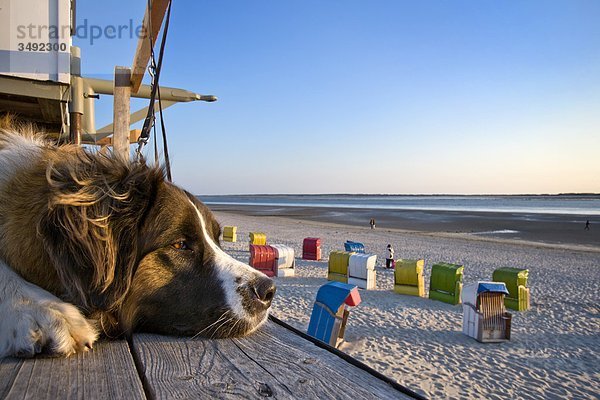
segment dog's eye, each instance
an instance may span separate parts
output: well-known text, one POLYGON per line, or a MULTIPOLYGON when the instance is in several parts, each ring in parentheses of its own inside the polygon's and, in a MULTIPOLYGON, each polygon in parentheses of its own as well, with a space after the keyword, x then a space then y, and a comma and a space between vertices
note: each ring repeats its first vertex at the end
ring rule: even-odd
POLYGON ((181 240, 172 244, 172 248, 173 247, 178 250, 189 250, 189 247, 185 241, 181 240))

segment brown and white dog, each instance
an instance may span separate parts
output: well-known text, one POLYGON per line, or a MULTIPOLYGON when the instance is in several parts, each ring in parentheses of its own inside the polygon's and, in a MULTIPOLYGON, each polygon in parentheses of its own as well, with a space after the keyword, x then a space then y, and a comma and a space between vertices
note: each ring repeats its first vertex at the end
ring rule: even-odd
POLYGON ((275 290, 273 282, 261 273, 227 255, 219 246, 220 227, 208 208, 190 194, 165 180, 161 169, 72 145, 58 147, 42 139, 29 128, 5 127, 0 127, 0 356, 32 356, 38 353, 67 355, 90 348, 101 333, 111 337, 129 334, 135 330, 167 334, 230 337, 248 334, 265 322, 275 290))

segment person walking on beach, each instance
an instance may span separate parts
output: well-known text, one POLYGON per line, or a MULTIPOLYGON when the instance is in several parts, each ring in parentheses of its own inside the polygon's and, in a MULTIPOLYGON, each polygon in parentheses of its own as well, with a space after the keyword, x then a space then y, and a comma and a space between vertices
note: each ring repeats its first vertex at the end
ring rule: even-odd
POLYGON ((588 220, 587 219, 584 230, 590 230, 590 221, 588 220))
POLYGON ((370 220, 370 225, 371 229, 374 229, 375 227, 375 220, 376 219, 372 218, 370 220))
POLYGON ((394 266, 394 250, 390 243, 387 246, 387 251, 388 253, 386 259, 386 268, 393 268, 394 266))

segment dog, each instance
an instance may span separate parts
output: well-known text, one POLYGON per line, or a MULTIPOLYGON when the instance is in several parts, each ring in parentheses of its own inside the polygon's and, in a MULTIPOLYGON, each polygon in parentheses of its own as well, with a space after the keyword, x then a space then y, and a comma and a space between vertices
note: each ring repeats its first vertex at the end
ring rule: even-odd
POLYGON ((0 128, 0 356, 30 357, 40 353, 57 356, 65 356, 90 349, 101 334, 109 338, 127 336, 136 331, 175 335, 221 338, 242 336, 253 332, 265 322, 276 290, 273 281, 258 271, 226 254, 219 246, 220 226, 208 208, 192 195, 165 180, 163 170, 104 151, 91 151, 76 145, 57 146, 36 133, 34 128, 5 122, 0 128))

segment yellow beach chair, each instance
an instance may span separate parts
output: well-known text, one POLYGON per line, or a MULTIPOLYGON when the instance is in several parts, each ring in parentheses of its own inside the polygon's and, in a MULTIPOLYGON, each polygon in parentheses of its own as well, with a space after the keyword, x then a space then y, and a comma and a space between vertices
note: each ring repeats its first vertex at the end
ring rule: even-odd
POLYGON ((425 295, 423 271, 424 267, 424 259, 416 260, 401 259, 396 260, 394 276, 395 276, 395 280, 394 291, 401 294, 424 297, 425 295))
POLYGON ((266 245, 267 243, 266 236, 267 235, 261 232, 250 232, 249 235, 249 244, 260 245, 266 245))
POLYGON ((237 226, 225 226, 223 229, 223 241, 232 242, 236 242, 237 240, 237 226))
POLYGON ((343 283, 347 283, 348 279, 348 270, 349 260, 350 256, 355 253, 340 251, 332 251, 329 256, 328 267, 328 280, 335 281, 343 283))

